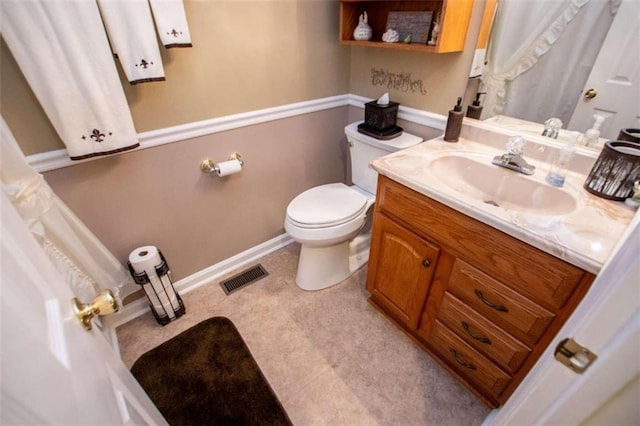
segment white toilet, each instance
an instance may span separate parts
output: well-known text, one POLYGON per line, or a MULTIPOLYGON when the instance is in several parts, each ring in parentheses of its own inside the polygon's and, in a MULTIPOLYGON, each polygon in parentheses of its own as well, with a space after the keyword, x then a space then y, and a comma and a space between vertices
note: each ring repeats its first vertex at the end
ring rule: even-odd
POLYGON ((353 186, 337 183, 323 185, 307 190, 292 200, 288 206, 285 222, 285 230, 295 241, 301 244, 301 250, 296 279, 297 286, 305 290, 320 290, 341 282, 367 262, 369 249, 371 221, 377 181, 377 173, 368 166, 371 161, 389 153, 418 144, 423 139, 405 132, 392 140, 381 140, 359 133, 357 127, 361 122, 349 124, 345 129, 350 151, 353 186))

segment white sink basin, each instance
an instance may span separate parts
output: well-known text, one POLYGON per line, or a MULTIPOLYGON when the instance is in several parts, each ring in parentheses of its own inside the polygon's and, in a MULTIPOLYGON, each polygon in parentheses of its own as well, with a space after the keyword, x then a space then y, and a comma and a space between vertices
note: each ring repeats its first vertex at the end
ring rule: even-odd
POLYGON ((507 209, 533 213, 539 215, 563 215, 574 211, 577 206, 576 199, 566 191, 532 179, 511 170, 492 165, 490 156, 471 155, 447 155, 436 159, 430 162, 427 167, 430 173, 449 188, 461 194, 489 204, 507 209))

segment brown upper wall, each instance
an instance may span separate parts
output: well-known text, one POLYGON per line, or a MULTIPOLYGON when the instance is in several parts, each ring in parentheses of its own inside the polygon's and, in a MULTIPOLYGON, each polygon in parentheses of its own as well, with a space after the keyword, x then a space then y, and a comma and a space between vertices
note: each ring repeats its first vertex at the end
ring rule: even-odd
MULTIPOLYGON (((485 2, 477 0, 472 15, 465 51, 461 53, 436 54, 358 47, 349 48, 338 44, 339 9, 336 1, 201 1, 185 0, 185 7, 193 42, 193 48, 162 49, 166 81, 132 85, 122 79, 137 131, 141 132, 301 101, 348 93, 375 98, 389 90, 392 99, 406 106, 443 114, 449 110, 457 97, 464 94, 485 2), (412 81, 421 82, 423 91, 397 90, 373 83, 372 69, 393 74, 409 74, 412 81)), ((18 68, 3 40, 0 49, 0 110, 26 155, 50 151, 64 147, 18 68)))
MULTIPOLYGON (((339 5, 333 1, 194 1, 186 0, 185 7, 193 43, 193 48, 162 49, 166 81, 131 85, 121 77, 137 131, 142 132, 264 108, 347 93, 349 89, 349 48, 337 44, 339 5)), ((3 40, 1 47, 0 68, 0 107, 3 115, 26 155, 59 149, 64 147, 27 84, 3 40)))

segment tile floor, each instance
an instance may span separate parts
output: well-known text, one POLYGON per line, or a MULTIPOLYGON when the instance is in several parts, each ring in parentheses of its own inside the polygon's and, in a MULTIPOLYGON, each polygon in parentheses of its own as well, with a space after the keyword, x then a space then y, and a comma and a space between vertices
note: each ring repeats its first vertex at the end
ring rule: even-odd
POLYGON ((233 321, 269 382, 295 425, 479 425, 490 411, 367 302, 368 295, 365 289, 366 267, 335 287, 316 292, 305 292, 296 286, 294 280, 300 245, 293 243, 264 257, 259 261, 271 275, 226 297, 217 281, 182 296, 187 310, 184 316, 164 327, 158 325, 150 312, 118 328, 117 332, 123 360, 128 367, 143 353, 203 320, 215 316, 225 316, 233 321))

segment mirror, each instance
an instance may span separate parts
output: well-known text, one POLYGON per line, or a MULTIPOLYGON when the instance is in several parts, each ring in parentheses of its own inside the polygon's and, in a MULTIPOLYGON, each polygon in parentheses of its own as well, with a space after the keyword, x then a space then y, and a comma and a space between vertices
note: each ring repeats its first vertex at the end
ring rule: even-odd
POLYGON ((482 77, 481 91, 486 91, 482 118, 500 125, 518 129, 527 133, 542 134, 544 121, 552 117, 560 118, 564 124, 559 139, 571 138, 569 129, 584 133, 594 125, 594 113, 606 117, 600 128, 602 141, 616 139, 621 128, 640 127, 640 108, 638 104, 640 72, 640 57, 637 50, 637 41, 640 36, 640 3, 632 0, 580 0, 549 2, 528 2, 505 0, 498 5, 487 52, 487 68, 482 77), (584 97, 589 88, 595 88, 596 96, 584 97), (612 83, 614 87, 606 87, 605 81, 612 83))

